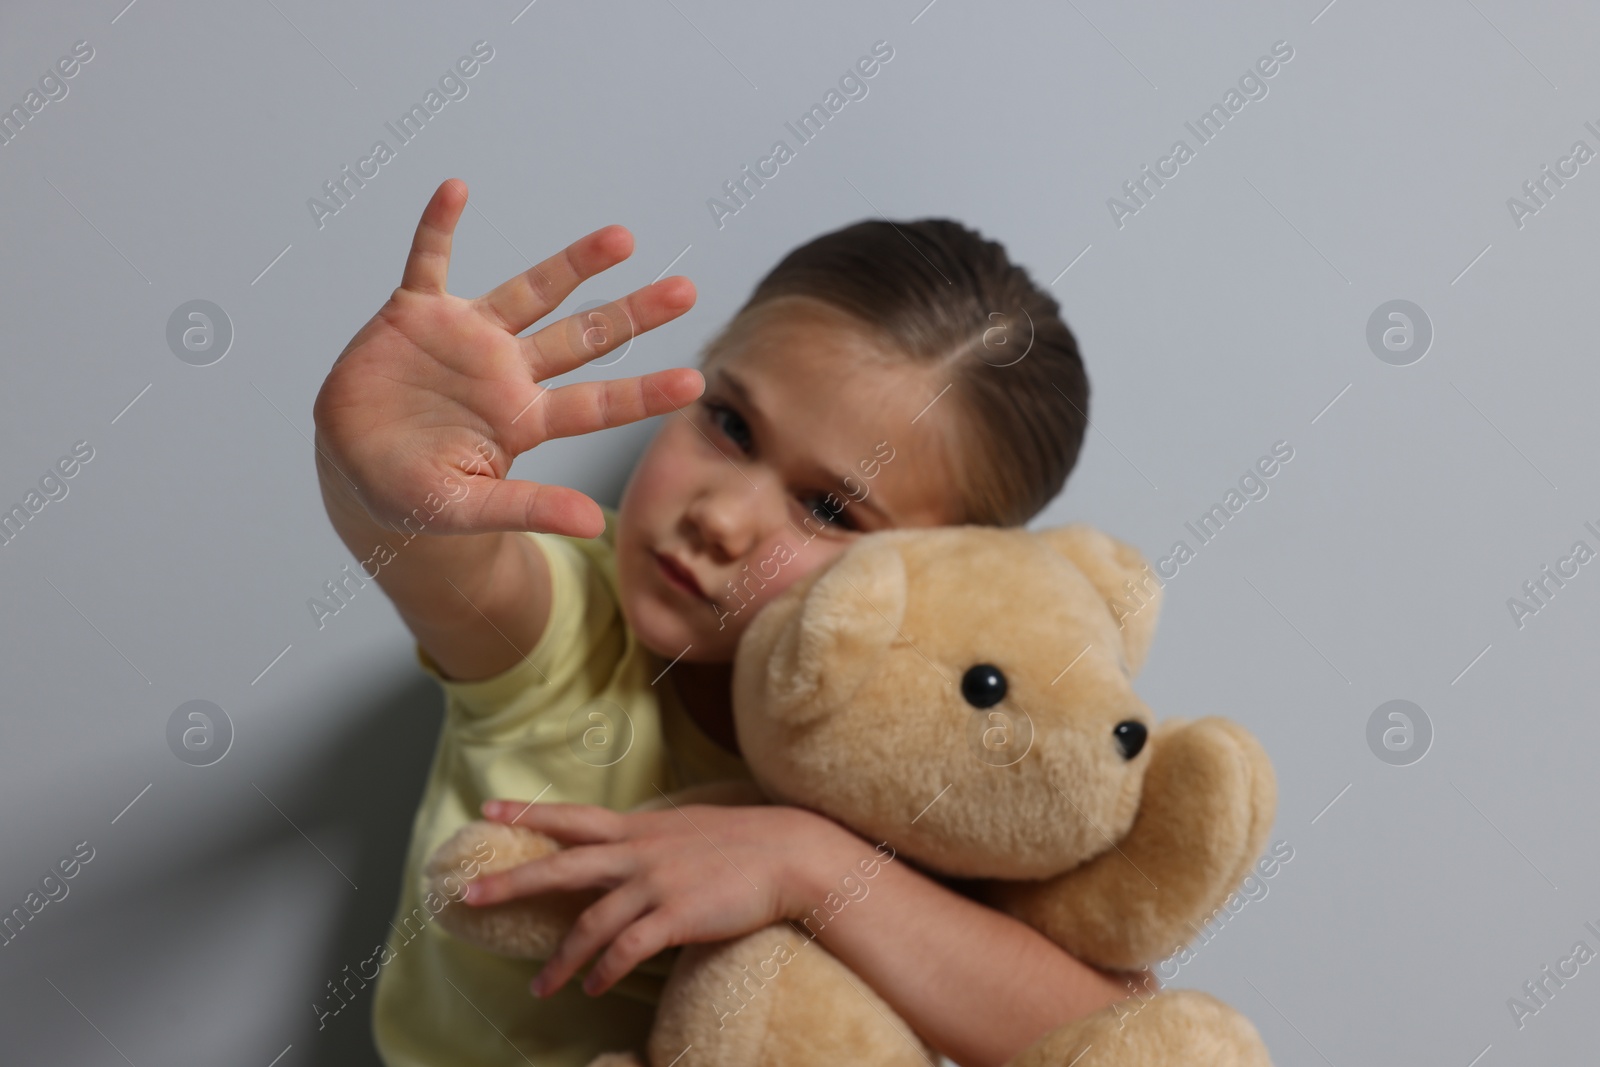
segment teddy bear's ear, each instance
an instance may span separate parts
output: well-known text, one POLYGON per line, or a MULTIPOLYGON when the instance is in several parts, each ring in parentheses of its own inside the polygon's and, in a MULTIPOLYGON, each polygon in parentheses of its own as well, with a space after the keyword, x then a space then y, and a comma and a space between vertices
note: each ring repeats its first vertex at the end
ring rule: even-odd
POLYGON ((1161 584, 1137 549, 1085 524, 1072 524, 1067 526, 1040 530, 1036 533, 1045 543, 1079 567, 1104 598, 1113 617, 1118 622, 1123 640, 1125 657, 1130 673, 1137 673, 1142 666, 1153 638, 1162 597, 1161 584))
MULTIPOLYGON (((849 698, 895 637, 906 607, 906 570, 904 560, 891 536, 867 536, 854 544, 808 584, 798 609, 783 613, 780 632, 767 665, 766 714, 793 719, 823 713, 849 698)), ((752 629, 763 620, 759 615, 752 629)))

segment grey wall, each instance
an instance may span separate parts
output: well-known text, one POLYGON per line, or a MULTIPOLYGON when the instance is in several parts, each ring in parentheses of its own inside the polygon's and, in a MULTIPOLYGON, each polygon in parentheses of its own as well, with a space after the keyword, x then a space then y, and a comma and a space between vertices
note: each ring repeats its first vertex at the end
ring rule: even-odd
MULTIPOLYGON (((1177 974, 1248 1012, 1282 1064, 1430 1062, 1491 1067, 1592 1057, 1600 968, 1587 965, 1520 1027, 1506 1001, 1581 941, 1600 951, 1600 866, 1593 844, 1598 564, 1586 564, 1534 615, 1515 620, 1506 601, 1581 540, 1600 550, 1600 479, 1592 463, 1600 162, 1584 166, 1520 224, 1506 201, 1600 126, 1599 25, 1593 7, 1486 0, 1207 5, 830 3, 774 7, 707 3, 248 4, 8 5, 0 20, 0 104, 15 105, 80 40, 94 55, 0 152, 1 504, 10 507, 81 440, 94 455, 0 552, 6 711, 0 723, 0 905, 9 910, 80 841, 94 850, 68 888, 0 951, 8 1062, 269 1064, 368 1063, 365 1004, 316 1033, 310 1002, 382 935, 441 705, 390 606, 371 587, 319 630, 305 604, 350 558, 324 519, 310 458, 311 403, 331 359, 395 286, 417 214, 440 179, 461 175, 473 192, 457 238, 452 289, 475 294, 596 227, 621 221, 637 235, 635 257, 577 292, 567 306, 618 295, 674 266, 700 287, 697 308, 638 343, 616 374, 684 364, 778 256, 816 233, 866 216, 952 215, 999 239, 1058 297, 1083 346, 1094 388, 1093 433, 1070 485, 1039 522, 1091 521, 1162 559, 1180 538, 1199 550, 1167 585, 1167 609, 1141 691, 1159 714, 1235 716, 1264 740, 1281 779, 1277 828, 1294 856, 1177 974), (880 38, 895 58, 751 203, 718 227, 705 201, 759 157, 880 38), (495 56, 343 209, 318 225, 306 203, 480 39, 495 56), (214 701, 232 722, 232 747, 210 767, 185 766, 168 746, 168 719, 188 700, 214 701), (199 298, 221 307, 235 336, 221 361, 194 367, 168 347, 168 317, 199 298), (1368 317, 1395 298, 1421 306, 1434 336, 1421 361, 1393 366, 1368 346, 1368 317), (1279 440, 1295 455, 1208 545, 1185 530, 1279 440), (1279 40, 1294 54, 1208 145, 1185 129, 1279 40), (1384 762, 1367 740, 1373 712, 1396 698, 1420 707, 1433 737, 1384 762), (1196 154, 1120 227, 1106 201, 1182 137, 1196 154)), ((612 503, 651 423, 545 447, 519 460, 517 474, 574 485, 612 503)))

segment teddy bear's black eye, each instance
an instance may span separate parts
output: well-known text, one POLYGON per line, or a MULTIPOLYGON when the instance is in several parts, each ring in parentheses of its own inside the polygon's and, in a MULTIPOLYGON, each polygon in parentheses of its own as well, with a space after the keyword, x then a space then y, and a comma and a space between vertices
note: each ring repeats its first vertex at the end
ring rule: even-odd
POLYGON ((1130 720, 1117 724, 1112 731, 1124 759, 1131 761, 1142 751, 1148 736, 1148 730, 1141 722, 1130 720))
POLYGON ((1006 696, 1007 686, 1004 674, 995 666, 988 664, 979 664, 968 669, 962 679, 962 695, 968 703, 979 709, 989 708, 999 703, 1006 696))

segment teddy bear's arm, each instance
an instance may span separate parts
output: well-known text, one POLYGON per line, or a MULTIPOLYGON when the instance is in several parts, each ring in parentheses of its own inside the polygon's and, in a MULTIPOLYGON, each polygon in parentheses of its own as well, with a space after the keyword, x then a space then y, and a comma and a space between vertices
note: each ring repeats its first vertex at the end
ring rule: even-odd
POLYGON ((522 827, 480 819, 467 823, 435 850, 423 871, 423 894, 446 898, 437 920, 442 929, 489 952, 521 959, 546 959, 553 953, 579 914, 600 896, 596 890, 544 894, 486 906, 473 906, 465 903, 460 871, 470 868, 484 874, 507 870, 558 851, 561 845, 549 837, 522 827))
POLYGON ((1141 968, 1174 952, 1193 938, 1248 872, 1262 850, 1276 811, 1276 781, 1267 756, 1250 732, 1226 719, 1210 717, 1157 730, 1137 818, 1126 837, 1086 864, 1050 880, 986 883, 981 894, 993 905, 1035 927, 1075 956, 1101 967, 1121 970, 1141 968))

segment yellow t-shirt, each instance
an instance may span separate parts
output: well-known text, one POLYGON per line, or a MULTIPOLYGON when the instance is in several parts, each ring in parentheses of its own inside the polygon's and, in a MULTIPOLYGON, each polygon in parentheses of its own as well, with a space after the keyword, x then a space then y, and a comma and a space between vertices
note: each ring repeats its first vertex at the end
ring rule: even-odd
POLYGON ((494 677, 470 682, 447 680, 419 645, 415 650, 421 668, 440 682, 446 697, 445 717, 421 803, 415 816, 399 900, 386 949, 378 958, 372 1023, 375 1042, 386 1067, 583 1067, 599 1052, 642 1047, 674 948, 649 959, 609 992, 591 999, 572 981, 543 1001, 527 990, 541 963, 495 956, 457 939, 435 924, 420 887, 422 865, 435 848, 464 823, 480 816, 481 801, 495 797, 594 804, 620 810, 689 784, 750 777, 747 765, 708 738, 687 715, 667 677, 652 683, 669 663, 639 643, 619 610, 615 553, 616 511, 605 507, 606 529, 598 539, 527 533, 546 554, 552 581, 551 615, 545 631, 525 660, 494 677))

